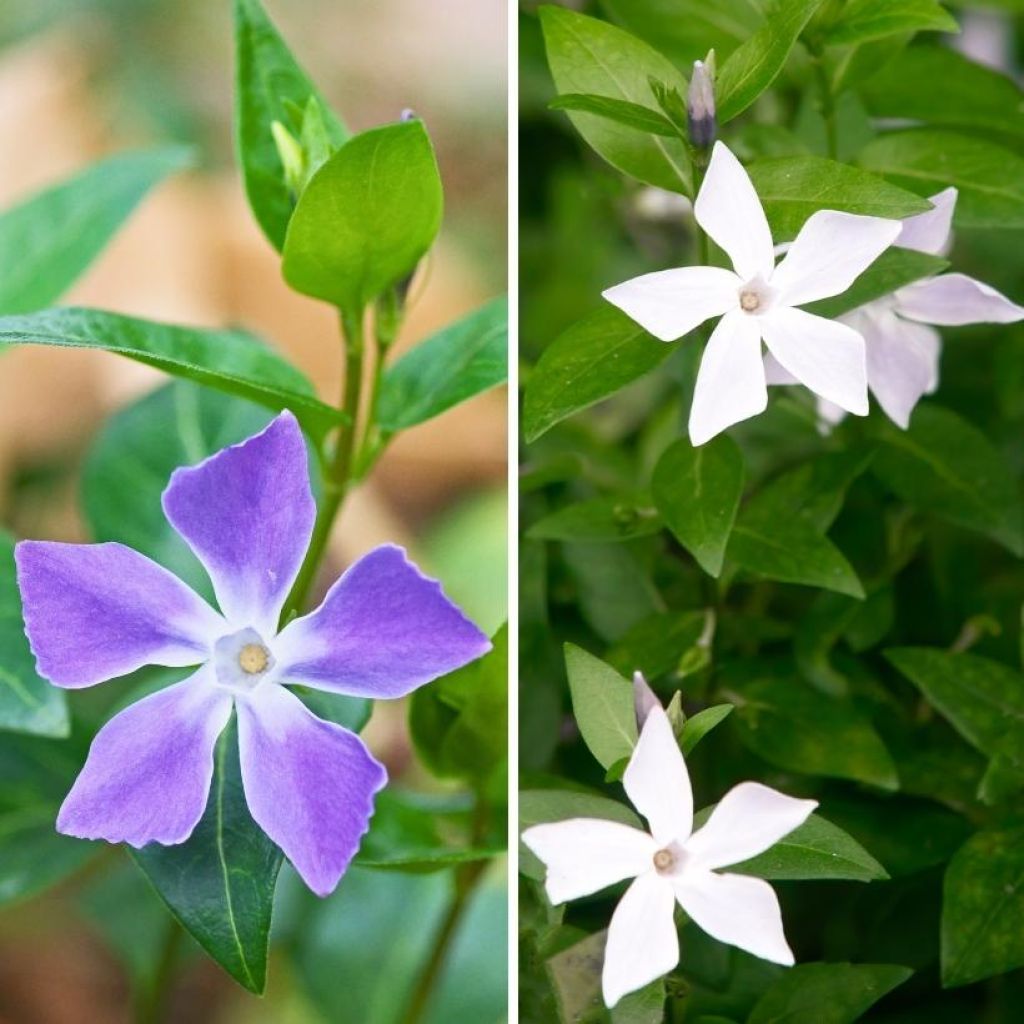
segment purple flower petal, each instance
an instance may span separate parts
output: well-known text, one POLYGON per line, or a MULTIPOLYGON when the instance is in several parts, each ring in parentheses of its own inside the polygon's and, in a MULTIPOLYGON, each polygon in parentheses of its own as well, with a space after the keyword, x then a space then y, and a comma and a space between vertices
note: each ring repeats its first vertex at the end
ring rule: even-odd
POLYGON ((152 841, 167 845, 182 843, 189 837, 205 810, 213 772, 213 754, 216 741, 231 716, 232 696, 213 683, 213 670, 206 666, 188 678, 136 702, 112 718, 95 736, 85 765, 58 814, 57 830, 76 837, 127 843, 138 848, 152 841))
POLYGON ((211 578, 222 613, 238 628, 253 627, 265 636, 275 633, 280 612, 299 570, 309 542, 316 512, 310 488, 305 442, 297 422, 291 412, 284 411, 260 434, 219 452, 194 467, 177 469, 162 497, 167 518, 203 563, 211 578))
POLYGON ((386 770, 372 757, 358 736, 343 728, 315 717, 296 696, 277 684, 267 684, 250 699, 237 701, 240 762, 246 800, 253 818, 286 855, 308 886, 321 897, 333 891, 359 846, 373 812, 373 796, 386 784, 386 770))
POLYGON ((351 566, 333 586, 320 607, 310 614, 289 624, 275 641, 274 650, 284 682, 374 698, 397 698, 484 655, 491 647, 489 640, 443 593, 439 583, 423 575, 398 546, 385 545, 375 549, 351 566))
POLYGON ((209 656, 213 641, 223 629, 223 621, 206 603, 167 570, 131 549, 116 543, 88 545, 27 541, 18 543, 15 554, 27 632, 40 674, 56 685, 70 689, 90 686, 148 665, 183 666, 199 664, 209 656))

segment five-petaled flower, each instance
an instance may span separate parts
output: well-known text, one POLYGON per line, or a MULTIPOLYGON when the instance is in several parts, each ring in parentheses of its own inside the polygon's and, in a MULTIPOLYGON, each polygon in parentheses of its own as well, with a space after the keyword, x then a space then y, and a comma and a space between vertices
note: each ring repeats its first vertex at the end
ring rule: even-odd
POLYGON ((73 689, 91 686, 149 665, 198 668, 184 680, 145 697, 114 716, 95 736, 84 767, 59 812, 57 827, 63 834, 142 846, 148 843, 177 844, 187 840, 204 812, 212 779, 214 747, 235 710, 244 793, 253 819, 283 851, 312 890, 323 896, 333 890, 359 846, 386 774, 356 734, 313 715, 286 686, 297 685, 359 697, 396 698, 485 654, 490 642, 396 546, 380 546, 355 563, 335 582, 318 609, 279 628, 279 619, 310 542, 316 510, 310 487, 305 443, 295 418, 285 411, 261 433, 174 474, 163 495, 164 514, 204 565, 212 582, 219 613, 165 568, 117 542, 86 545, 24 541, 15 553, 28 637, 41 675, 57 686, 73 689))
POLYGON ((817 211, 809 217, 778 267, 766 216, 748 175, 731 151, 718 141, 693 210, 698 224, 729 256, 734 270, 708 266, 686 267, 650 273, 608 289, 603 296, 663 342, 678 339, 712 317, 721 316, 707 344, 697 378, 689 420, 689 434, 694 445, 701 445, 729 426, 763 412, 767 405, 767 386, 761 346, 762 340, 780 365, 815 393, 851 413, 867 415, 868 405, 864 339, 851 326, 808 313, 798 306, 842 293, 896 239, 901 222, 828 210, 817 211))
POLYGON ((815 801, 795 799, 755 782, 740 783, 724 796, 702 828, 693 833, 693 797, 686 766, 665 711, 659 704, 650 708, 622 781, 627 795, 649 824, 650 832, 609 820, 579 818, 533 826, 524 831, 522 839, 546 866, 546 891, 553 905, 585 896, 628 878, 633 880, 613 913, 608 931, 602 979, 604 1001, 613 1007, 621 997, 671 971, 679 961, 679 943, 673 915, 676 901, 698 926, 718 940, 782 965, 795 962, 784 935, 779 904, 773 888, 761 879, 718 870, 747 860, 766 850, 805 821, 817 805, 815 801))
MULTIPOLYGON (((938 385, 941 338, 934 326, 958 326, 982 323, 1009 323, 1024 320, 1024 309, 988 285, 956 272, 921 279, 856 309, 840 318, 865 338, 868 385, 887 417, 906 430, 915 405, 924 395, 933 393, 938 385)), ((958 193, 952 186, 931 197, 933 209, 904 220, 895 246, 936 255, 945 255, 951 246, 951 224, 958 193)), ((795 384, 799 382, 769 355, 765 357, 768 384, 795 384)), ((841 408, 819 399, 818 411, 826 425, 838 422, 845 414, 841 408)))

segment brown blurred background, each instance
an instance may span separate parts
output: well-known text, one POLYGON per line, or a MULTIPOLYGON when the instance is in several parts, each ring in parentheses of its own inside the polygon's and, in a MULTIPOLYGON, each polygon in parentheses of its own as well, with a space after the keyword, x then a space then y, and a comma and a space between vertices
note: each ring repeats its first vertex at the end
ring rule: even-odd
MULTIPOLYGON (((332 401, 339 394, 342 362, 332 310, 289 291, 280 278, 278 259, 249 215, 231 155, 232 53, 230 0, 0 0, 0 209, 118 150, 182 140, 197 147, 200 168, 157 187, 65 301, 193 325, 243 325, 279 345, 332 401)), ((446 189, 446 228, 420 280, 399 349, 506 289, 506 14, 505 0, 265 0, 268 11, 307 71, 354 130, 392 119, 409 106, 425 119, 436 144, 446 189)), ((332 540, 331 559, 337 568, 384 539, 406 544, 426 568, 442 576, 451 594, 490 632, 505 618, 506 396, 494 391, 400 437, 370 480, 352 496, 332 540)), ((76 507, 76 473, 89 442, 110 412, 166 380, 158 372, 100 353, 25 348, 4 355, 0 367, 0 506, 4 523, 22 536, 85 539, 76 507)), ((60 890, 0 913, 0 1024, 92 1024, 128 1020, 124 971, 60 890)), ((212 965, 199 962, 181 994, 183 1020, 315 1021, 288 1002, 261 1004, 245 996, 212 965)), ((400 706, 377 710, 367 736, 396 776, 412 770, 400 706)))

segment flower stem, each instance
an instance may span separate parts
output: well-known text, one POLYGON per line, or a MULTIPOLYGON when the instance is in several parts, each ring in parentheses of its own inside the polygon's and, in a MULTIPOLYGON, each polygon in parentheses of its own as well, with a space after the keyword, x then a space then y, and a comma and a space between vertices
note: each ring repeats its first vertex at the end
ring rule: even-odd
POLYGON ((170 917, 154 975, 151 983, 140 991, 136 1004, 135 1024, 157 1024, 164 1019, 169 992, 175 977, 178 958, 184 934, 184 930, 175 917, 170 917))

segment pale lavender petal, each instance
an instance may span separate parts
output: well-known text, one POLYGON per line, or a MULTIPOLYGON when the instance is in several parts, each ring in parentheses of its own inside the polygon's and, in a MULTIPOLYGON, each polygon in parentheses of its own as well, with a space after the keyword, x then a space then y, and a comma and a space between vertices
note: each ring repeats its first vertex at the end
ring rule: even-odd
POLYGON ((945 255, 949 247, 951 231, 951 225, 958 194, 956 187, 950 187, 929 198, 934 207, 926 212, 902 220, 902 229, 894 244, 899 247, 936 255, 945 255))
POLYGON ((151 842, 169 845, 185 842, 204 813, 213 773, 213 752, 217 740, 230 718, 233 701, 227 692, 213 683, 213 670, 206 666, 187 679, 141 699, 116 715, 95 735, 85 765, 60 810, 56 825, 59 832, 82 838, 125 842, 137 848, 151 842))
POLYGON ((941 340, 938 332, 929 326, 902 319, 891 312, 882 313, 861 318, 856 325, 865 339, 869 386, 886 415, 904 430, 908 427, 913 410, 921 397, 934 391, 937 384, 941 340))
POLYGON ((87 687, 150 665, 179 666, 197 665, 209 657, 213 642, 223 627, 222 620, 202 599, 164 568, 135 551, 117 543, 87 545, 28 541, 18 543, 15 555, 27 633, 41 675, 62 688, 87 687))
POLYGON ((769 386, 782 385, 796 385, 800 383, 798 379, 781 365, 778 361, 770 352, 765 352, 763 360, 766 382, 769 386))
POLYGON ((176 470, 163 494, 163 506, 169 521, 194 551, 210 575, 222 612, 236 628, 252 627, 266 637, 276 632, 280 612, 301 566, 310 538, 316 511, 310 488, 305 442, 295 417, 285 410, 262 433, 221 451, 196 466, 176 470))
POLYGON ((936 326, 957 326, 980 323, 1013 323, 1024 319, 1024 309, 988 285, 960 273, 950 273, 909 284, 895 293, 897 310, 904 317, 936 326))
POLYGON ((683 336, 710 318, 722 314, 738 305, 739 290, 743 281, 730 271, 713 267, 686 267, 645 274, 603 291, 603 297, 660 340, 672 341, 683 336))
POLYGON ((373 797, 386 783, 386 772, 353 732, 315 717, 296 696, 277 684, 266 684, 250 699, 237 701, 240 762, 246 801, 254 820, 282 850, 311 890, 323 897, 333 891, 358 848, 373 812, 373 797))
POLYGON ((359 696, 388 699, 401 696, 480 657, 490 649, 490 640, 445 596, 438 582, 423 575, 398 546, 383 544, 352 565, 332 587, 318 610, 287 625, 273 645, 283 681, 359 696))

